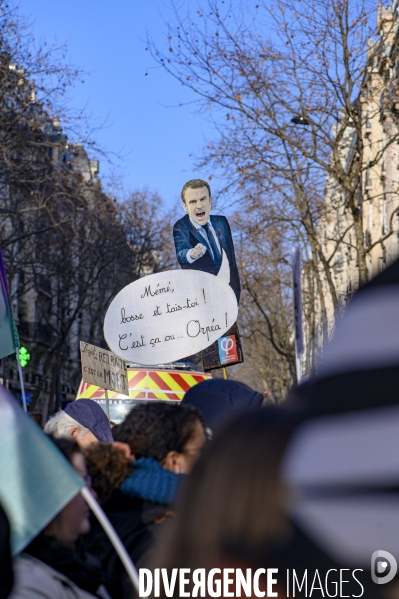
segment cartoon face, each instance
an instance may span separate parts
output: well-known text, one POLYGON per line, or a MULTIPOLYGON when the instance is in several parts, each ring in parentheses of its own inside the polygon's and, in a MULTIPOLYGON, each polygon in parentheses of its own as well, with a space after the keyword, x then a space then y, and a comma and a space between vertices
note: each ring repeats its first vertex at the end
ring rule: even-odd
POLYGON ((183 202, 183 207, 193 221, 200 225, 205 225, 208 221, 212 204, 212 200, 206 186, 199 188, 188 188, 185 192, 184 196, 185 198, 185 202, 183 202))

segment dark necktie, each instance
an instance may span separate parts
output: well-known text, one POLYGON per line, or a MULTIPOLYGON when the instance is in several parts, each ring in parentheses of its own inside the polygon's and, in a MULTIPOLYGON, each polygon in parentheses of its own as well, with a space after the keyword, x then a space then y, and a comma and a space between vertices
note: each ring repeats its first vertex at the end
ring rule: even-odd
POLYGON ((210 228, 209 222, 204 225, 203 224, 203 229, 206 231, 210 247, 211 247, 214 259, 214 261, 217 267, 219 267, 221 263, 221 253, 217 245, 213 234, 210 228))

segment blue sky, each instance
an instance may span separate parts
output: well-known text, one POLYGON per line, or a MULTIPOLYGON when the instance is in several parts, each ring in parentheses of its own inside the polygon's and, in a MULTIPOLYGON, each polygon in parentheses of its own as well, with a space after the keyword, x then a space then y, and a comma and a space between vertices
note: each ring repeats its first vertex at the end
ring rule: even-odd
POLYGON ((211 173, 194 171, 194 161, 189 154, 199 154, 206 140, 214 137, 210 124, 197 114, 193 104, 179 107, 180 103, 193 102, 193 95, 155 65, 145 48, 147 31, 159 45, 163 45, 165 28, 162 15, 167 18, 170 14, 167 1, 147 0, 74 0, 20 0, 20 11, 32 24, 36 40, 59 44, 66 43, 68 47, 68 60, 83 69, 85 82, 77 85, 68 93, 68 103, 71 108, 83 108, 91 117, 94 127, 105 123, 103 129, 95 134, 95 138, 106 151, 121 155, 123 159, 118 168, 108 166, 103 160, 100 168, 105 184, 112 172, 120 179, 126 190, 148 188, 159 193, 167 205, 172 205, 179 196, 180 189, 185 181, 196 176, 207 179, 211 173))

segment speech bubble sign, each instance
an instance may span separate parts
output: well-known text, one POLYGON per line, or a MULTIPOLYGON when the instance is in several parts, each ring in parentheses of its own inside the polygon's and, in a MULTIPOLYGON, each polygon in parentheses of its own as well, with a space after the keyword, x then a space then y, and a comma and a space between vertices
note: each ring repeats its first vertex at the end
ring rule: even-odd
POLYGON ((229 278, 228 261, 223 251, 223 261, 219 276, 196 270, 173 270, 146 276, 124 287, 115 297, 109 307, 104 320, 104 335, 110 349, 125 361, 145 365, 151 365, 174 362, 204 349, 226 333, 237 319, 238 307, 234 292, 227 282, 229 278))

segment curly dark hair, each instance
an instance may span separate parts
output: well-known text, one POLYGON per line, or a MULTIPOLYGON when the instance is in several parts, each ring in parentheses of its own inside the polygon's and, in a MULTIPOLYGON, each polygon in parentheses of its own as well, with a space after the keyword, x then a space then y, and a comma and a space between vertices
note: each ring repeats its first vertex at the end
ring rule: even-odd
POLYGON ((200 422, 205 429, 204 419, 200 411, 191 405, 177 404, 162 402, 153 402, 145 404, 141 404, 133 408, 127 416, 114 433, 114 439, 128 444, 136 458, 145 457, 151 457, 161 463, 170 451, 182 452, 186 444, 194 432, 196 422, 200 422))
POLYGON ((99 502, 102 506, 109 500, 113 492, 133 470, 132 463, 122 452, 111 444, 105 443, 98 443, 90 446, 85 453, 87 470, 92 480, 92 488, 97 492, 99 502))

